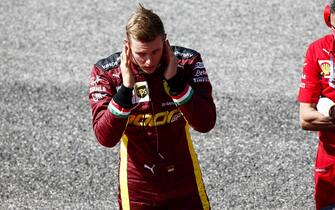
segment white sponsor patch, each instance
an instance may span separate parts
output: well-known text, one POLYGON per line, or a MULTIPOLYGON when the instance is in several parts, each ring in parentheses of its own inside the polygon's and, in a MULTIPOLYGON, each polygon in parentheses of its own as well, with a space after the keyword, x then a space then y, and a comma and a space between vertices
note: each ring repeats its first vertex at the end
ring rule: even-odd
POLYGON ((188 58, 190 58, 194 56, 194 54, 192 53, 182 53, 178 51, 175 51, 174 53, 177 57, 179 55, 180 56, 187 59, 188 58))
POLYGON ((133 92, 133 96, 132 100, 133 104, 144 102, 146 102, 150 101, 149 90, 148 85, 146 81, 142 81, 144 82, 139 82, 135 83, 133 92))
POLYGON ((172 117, 170 122, 172 123, 173 122, 177 121, 182 115, 179 111, 178 113, 177 113, 172 117))
POLYGON ((94 87, 90 87, 89 92, 89 93, 98 92, 106 92, 106 88, 102 86, 92 86, 94 87))
POLYGON ((98 101, 104 98, 106 95, 105 93, 93 93, 92 95, 93 101, 97 102, 98 101))
POLYGON ((168 102, 164 102, 162 103, 162 107, 169 106, 175 106, 175 103, 172 101, 168 102))
POLYGON ((207 76, 207 74, 205 70, 206 69, 198 69, 195 74, 194 77, 202 77, 207 76))
POLYGON ((113 61, 104 65, 101 66, 105 69, 112 68, 113 68, 118 65, 121 59, 121 57, 119 57, 116 59, 117 60, 113 62, 113 61))
POLYGON ((91 77, 90 80, 90 85, 93 86, 98 85, 100 81, 103 81, 103 79, 100 79, 102 78, 98 75, 95 77, 91 77))
POLYGON ((200 83, 209 82, 209 81, 208 77, 200 77, 196 78, 193 78, 193 82, 196 83, 200 83))
POLYGON ((306 74, 302 74, 301 79, 305 80, 306 78, 306 74))
POLYGON ((203 62, 197 62, 195 65, 194 69, 204 69, 205 68, 203 62))
POLYGON ((326 168, 315 168, 315 172, 322 173, 324 173, 328 171, 326 168))

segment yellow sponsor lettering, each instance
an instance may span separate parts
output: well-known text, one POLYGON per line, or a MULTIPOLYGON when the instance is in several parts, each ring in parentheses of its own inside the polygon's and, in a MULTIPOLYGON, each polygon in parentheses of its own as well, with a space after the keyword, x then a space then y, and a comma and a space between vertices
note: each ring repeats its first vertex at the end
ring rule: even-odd
POLYGON ((146 114, 130 115, 128 119, 128 124, 131 125, 131 124, 137 126, 155 126, 163 125, 167 123, 170 123, 175 121, 174 119, 176 115, 180 114, 178 109, 173 109, 175 110, 160 112, 155 114, 154 117, 150 114, 146 114))
POLYGON ((165 112, 161 112, 156 114, 154 118, 154 123, 155 121, 156 126, 161 125, 162 125, 166 124, 167 116, 169 112, 167 111, 165 112), (161 118, 163 119, 158 119, 161 118))
POLYGON ((175 113, 176 113, 180 110, 177 109, 172 110, 168 115, 168 119, 166 120, 169 122, 171 122, 171 120, 175 113))
POLYGON ((136 117, 135 115, 129 115, 128 120, 128 124, 133 124, 133 122, 136 117))
POLYGON ((133 124, 137 126, 146 126, 150 121, 152 117, 151 114, 141 114, 137 115, 134 119, 132 123, 133 124))

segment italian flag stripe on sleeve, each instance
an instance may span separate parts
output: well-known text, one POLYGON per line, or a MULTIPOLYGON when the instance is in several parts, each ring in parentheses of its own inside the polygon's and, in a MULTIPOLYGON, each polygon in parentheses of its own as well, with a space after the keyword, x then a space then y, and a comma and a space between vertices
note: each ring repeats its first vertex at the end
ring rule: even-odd
POLYGON ((108 108, 111 113, 119 117, 123 118, 127 118, 129 115, 131 111, 132 110, 124 108, 119 105, 112 99, 113 100, 109 103, 108 108))
POLYGON ((193 94, 193 90, 192 87, 187 84, 185 90, 181 93, 180 94, 175 96, 171 96, 174 102, 178 105, 182 105, 188 102, 191 98, 193 94))

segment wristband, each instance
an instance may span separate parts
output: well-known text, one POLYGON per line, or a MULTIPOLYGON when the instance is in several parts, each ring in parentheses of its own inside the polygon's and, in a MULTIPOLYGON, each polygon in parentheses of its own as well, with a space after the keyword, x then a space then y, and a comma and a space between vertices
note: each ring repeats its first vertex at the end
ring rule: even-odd
POLYGON ((130 88, 125 87, 122 83, 121 87, 114 96, 113 99, 115 102, 125 108, 131 108, 135 105, 132 104, 132 92, 133 90, 134 89, 130 88))
POLYGON ((183 78, 183 76, 180 71, 177 71, 176 75, 171 78, 172 79, 167 80, 167 82, 170 88, 170 94, 173 95, 177 95, 179 94, 185 89, 186 83, 183 78))

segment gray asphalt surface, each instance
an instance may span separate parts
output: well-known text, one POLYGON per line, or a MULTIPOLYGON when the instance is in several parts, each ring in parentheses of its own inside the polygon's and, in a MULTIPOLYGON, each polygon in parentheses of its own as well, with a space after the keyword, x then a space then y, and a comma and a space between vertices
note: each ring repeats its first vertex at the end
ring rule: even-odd
MULTIPOLYGON (((189 47, 200 51, 212 82, 218 115, 216 128, 207 134, 192 132, 205 184, 213 209, 313 209, 313 167, 317 141, 315 133, 300 130, 298 123, 298 105, 296 100, 302 63, 306 48, 309 43, 329 32, 323 23, 322 14, 326 1, 260 0, 224 1, 181 1, 163 0, 151 1, 141 1, 146 7, 151 8, 162 17, 171 44, 189 47)), ((87 98, 89 75, 92 64, 116 51, 121 50, 125 22, 136 6, 137 1, 88 1, 0 0, 0 114, 0 209, 117 209, 117 170, 118 148, 108 149, 99 145, 93 135, 90 122, 91 118, 87 98)))

